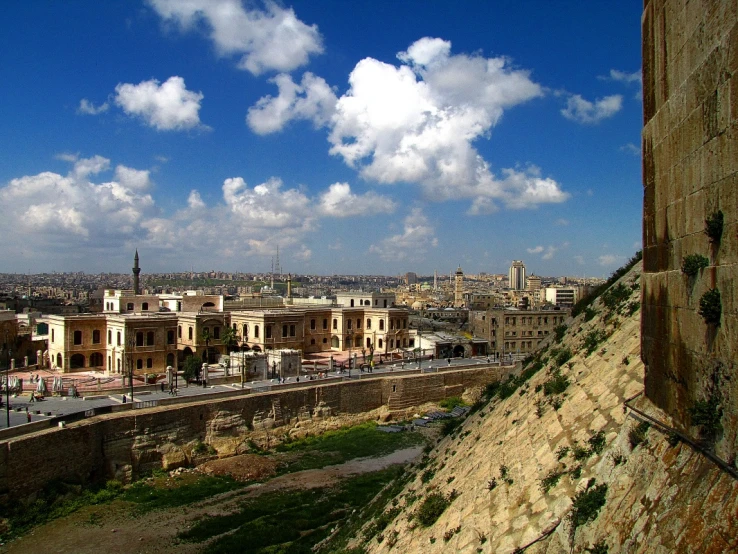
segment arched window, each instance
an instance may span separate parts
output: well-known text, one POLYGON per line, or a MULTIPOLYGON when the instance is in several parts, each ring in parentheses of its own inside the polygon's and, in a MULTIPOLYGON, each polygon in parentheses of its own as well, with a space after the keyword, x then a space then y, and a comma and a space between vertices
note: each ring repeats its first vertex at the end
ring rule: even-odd
POLYGON ((147 358, 146 365, 147 368, 149 369, 153 367, 153 362, 152 358, 147 358))
POLYGON ((178 327, 177 334, 177 336, 180 340, 182 337, 182 327, 180 324, 178 327))
POLYGON ((380 350, 383 346, 383 341, 380 337, 380 339, 378 339, 378 346, 380 350))
POLYGON ((108 356, 108 371, 112 371, 112 360, 111 356, 108 356))
POLYGON ((362 337, 358 336, 355 338, 354 345, 355 347, 360 348, 361 346, 361 338, 362 337))
POLYGON ((97 352, 91 354, 89 359, 89 363, 90 367, 102 367, 103 365, 103 357, 101 353, 97 352))
POLYGON ((288 331, 288 327, 287 325, 283 325, 282 332, 282 336, 283 338, 287 337, 288 331))
POLYGON ((337 325, 337 320, 335 317, 333 320, 333 329, 336 330, 337 330, 338 326, 337 325))
POLYGON ((189 327, 188 332, 188 339, 191 341, 193 338, 193 328, 191 327, 189 327))
POLYGON ((352 329, 352 321, 351 319, 347 319, 347 329, 350 330, 352 329))
POLYGON ((310 322, 310 328, 311 330, 315 330, 316 328, 316 321, 315 319, 311 319, 310 322))
POLYGON ((382 331, 383 331, 385 327, 383 318, 382 320, 381 318, 379 321, 379 330, 382 331))
POLYGON ((339 341, 338 337, 334 336, 331 339, 331 347, 334 348, 338 348, 339 346, 339 341))
POLYGON ((371 319, 367 318, 366 325, 366 329, 369 330, 371 329, 371 319))
POLYGON ((117 333, 117 346, 121 346, 121 333, 119 330, 117 333))
POLYGON ((112 330, 108 330, 108 339, 107 337, 108 344, 111 344, 112 342, 112 330))
POLYGON ((260 332, 259 325, 255 325, 254 330, 254 338, 259 338, 260 334, 260 332))
POLYGON ((75 354, 70 357, 70 368, 72 369, 83 368, 85 363, 85 357, 81 354, 75 354))
POLYGON ((350 307, 354 307, 354 299, 351 299, 350 302, 350 307))
POLYGON ((175 334, 174 330, 168 330, 167 333, 167 344, 171 345, 175 343, 175 334))
POLYGON ((51 341, 53 344, 54 340, 54 329, 51 329, 51 341))
POLYGON ((62 368, 63 363, 62 359, 62 355, 59 353, 58 352, 56 359, 56 364, 58 368, 62 368))
POLYGON ((150 332, 147 332, 146 342, 147 346, 151 346, 155 344, 155 333, 152 331, 148 331, 150 332))
POLYGON ((247 324, 243 324, 242 329, 242 340, 246 341, 249 334, 249 328, 247 324))
POLYGON ((367 338, 366 341, 366 346, 367 348, 371 348, 371 338, 367 338))
POLYGON ((359 329, 361 328, 361 319, 359 318, 357 318, 356 323, 356 328, 359 329))
POLYGON ((328 329, 328 322, 327 318, 324 318, 323 321, 323 329, 326 330, 328 329))
POLYGON ((121 360, 119 359, 117 359, 117 373, 121 373, 121 360))

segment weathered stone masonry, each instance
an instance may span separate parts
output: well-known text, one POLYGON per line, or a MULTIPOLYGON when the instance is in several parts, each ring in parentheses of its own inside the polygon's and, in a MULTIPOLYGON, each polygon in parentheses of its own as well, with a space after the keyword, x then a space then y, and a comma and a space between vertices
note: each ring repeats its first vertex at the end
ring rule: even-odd
POLYGON ((0 488, 6 500, 28 497, 54 479, 88 482, 102 479, 135 477, 145 470, 161 466, 163 462, 181 457, 182 446, 195 441, 202 441, 215 447, 221 455, 234 453, 247 436, 256 416, 269 413, 278 404, 283 417, 294 421, 299 414, 312 414, 317 406, 325 406, 333 413, 357 413, 369 411, 388 404, 405 407, 408 399, 415 405, 461 394, 465 388, 484 385, 501 377, 502 369, 490 367, 392 378, 369 379, 267 393, 100 416, 70 424, 64 429, 53 428, 0 443, 0 488))
POLYGON ((642 136, 644 193, 642 358, 646 366, 645 387, 647 396, 694 436, 688 408, 717 394, 722 397, 724 433, 715 448, 719 456, 731 460, 738 448, 738 372, 738 329, 736 296, 738 271, 738 2, 714 0, 646 0, 642 21, 643 42, 644 128, 642 136), (708 325, 699 313, 700 297, 714 287, 720 291, 722 312, 719 325, 708 325), (707 257, 710 265, 691 278, 680 271, 685 256, 693 253, 707 257), (705 232, 705 220, 720 210, 725 216, 721 241, 711 241, 705 232))

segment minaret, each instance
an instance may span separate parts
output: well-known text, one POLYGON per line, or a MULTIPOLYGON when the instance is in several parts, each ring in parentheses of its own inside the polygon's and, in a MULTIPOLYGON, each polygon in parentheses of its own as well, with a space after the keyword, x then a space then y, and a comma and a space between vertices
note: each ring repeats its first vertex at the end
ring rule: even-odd
POLYGON ((435 292, 438 288, 437 284, 438 274, 437 270, 434 270, 434 276, 433 289, 435 292))
POLYGON ((456 307, 461 307, 463 303, 463 272, 460 266, 459 266, 455 273, 455 282, 454 305, 456 307))
POLYGON ((287 294, 286 292, 287 299, 291 299, 292 291, 292 285, 291 274, 292 273, 288 274, 287 283, 287 294))
POLYGON ((133 285, 134 295, 140 294, 139 283, 139 276, 140 272, 139 261, 139 255, 136 248, 134 259, 134 267, 132 268, 133 276, 133 285))

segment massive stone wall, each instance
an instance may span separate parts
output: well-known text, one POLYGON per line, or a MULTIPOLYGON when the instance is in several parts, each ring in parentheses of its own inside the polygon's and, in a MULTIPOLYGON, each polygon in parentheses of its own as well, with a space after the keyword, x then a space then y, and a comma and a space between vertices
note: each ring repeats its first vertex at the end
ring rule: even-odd
POLYGON ((356 414, 369 411, 390 403, 398 403, 404 407, 459 394, 469 387, 482 386, 507 374, 507 369, 485 367, 420 375, 367 379, 179 405, 105 415, 5 441, 0 446, 0 501, 26 497, 56 479, 84 482, 112 478, 127 480, 148 469, 180 465, 192 458, 192 445, 201 441, 215 448, 220 456, 237 453, 246 444, 250 432, 266 419, 276 420, 275 425, 321 413, 340 414, 356 414))
POLYGON ((700 431, 688 412, 697 402, 712 399, 722 411, 722 431, 717 438, 716 453, 726 459, 733 459, 738 448, 738 396, 736 392, 738 349, 738 332, 736 286, 738 280, 738 94, 738 4, 733 0, 646 0, 642 21, 644 129, 642 136, 644 193, 642 357, 645 364, 645 387, 647 396, 693 435, 700 431), (719 323, 708 323, 700 314, 700 299, 711 289, 719 290, 722 311, 719 323), (708 259, 708 266, 691 277, 681 271, 684 260, 687 255, 701 255, 708 259), (712 241, 706 233, 706 220, 721 211, 724 219, 721 239, 712 241))

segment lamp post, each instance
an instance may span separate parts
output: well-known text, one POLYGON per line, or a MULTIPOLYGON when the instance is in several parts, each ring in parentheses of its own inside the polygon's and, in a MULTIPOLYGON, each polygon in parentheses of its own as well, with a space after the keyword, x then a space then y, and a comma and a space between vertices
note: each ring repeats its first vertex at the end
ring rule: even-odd
POLYGON ((134 402, 133 398, 134 388, 133 384, 134 368, 134 350, 136 345, 135 336, 130 336, 127 341, 129 369, 130 401, 131 399, 131 409, 134 409, 134 402))
POLYGON ((7 336, 7 329, 4 334, 5 346, 6 350, 7 348, 6 361, 6 424, 7 428, 10 428, 10 416, 9 393, 10 388, 9 385, 9 379, 10 363, 11 351, 9 347, 7 336))

